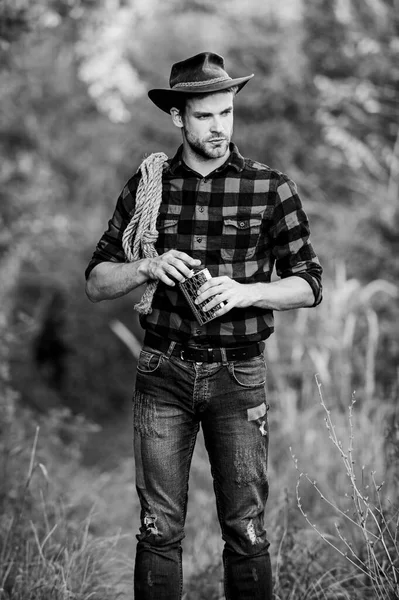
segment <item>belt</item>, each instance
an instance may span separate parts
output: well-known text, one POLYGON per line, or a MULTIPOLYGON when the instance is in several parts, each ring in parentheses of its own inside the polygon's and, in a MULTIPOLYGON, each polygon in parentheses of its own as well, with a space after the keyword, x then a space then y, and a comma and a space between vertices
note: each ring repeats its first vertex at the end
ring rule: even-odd
MULTIPOLYGON (((256 342, 247 346, 238 347, 216 348, 206 348, 191 346, 175 343, 171 355, 179 356, 183 360, 197 362, 223 362, 223 353, 227 361, 243 360, 255 357, 262 354, 265 346, 264 342, 256 342)), ((144 340, 144 344, 148 346, 164 353, 168 352, 172 342, 157 335, 146 331, 144 340)))

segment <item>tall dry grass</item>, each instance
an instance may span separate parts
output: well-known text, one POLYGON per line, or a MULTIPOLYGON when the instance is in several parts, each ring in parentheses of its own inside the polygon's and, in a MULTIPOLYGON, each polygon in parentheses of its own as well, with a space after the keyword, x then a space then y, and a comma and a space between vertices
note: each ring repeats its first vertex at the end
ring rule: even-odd
MULTIPOLYGON (((396 503, 398 479, 395 473, 395 463, 399 455, 395 398, 380 400, 371 396, 365 377, 349 422, 347 409, 342 409, 347 380, 343 382, 338 397, 329 379, 325 387, 326 404, 321 403, 313 375, 316 369, 310 348, 320 348, 326 357, 330 337, 308 335, 307 346, 303 341, 304 332, 326 327, 324 320, 332 320, 327 308, 314 311, 315 317, 303 316, 306 312, 299 310, 288 356, 281 337, 268 344, 270 421, 271 438, 269 471, 271 491, 267 508, 266 523, 270 539, 275 582, 275 600, 395 599, 396 589, 387 583, 390 572, 394 583, 397 566, 396 533, 396 503), (351 453, 355 461, 352 481, 342 455, 339 440, 351 440, 351 453), (296 494, 297 473, 289 447, 297 458, 301 475, 299 488, 300 508, 296 494), (332 431, 337 434, 335 446, 329 438, 332 431), (327 430, 324 419, 329 415, 332 421, 327 430), (360 494, 355 496, 354 481, 360 494)), ((132 598, 132 575, 139 510, 134 488, 133 464, 130 457, 117 461, 112 470, 102 471, 95 466, 88 468, 82 462, 82 449, 93 430, 93 424, 64 410, 51 411, 41 418, 21 407, 8 379, 6 342, 9 335, 3 314, 0 406, 1 410, 0 465, 0 575, 0 599, 45 599, 132 598)), ((220 559, 222 545, 206 452, 200 438, 193 460, 184 550, 185 600, 221 600, 223 596, 222 569, 220 559)), ((353 370, 372 365, 379 351, 378 338, 371 329, 367 339, 373 339, 372 355, 359 350, 360 360, 346 368, 353 370)), ((325 366, 336 374, 344 361, 337 351, 331 352, 325 366)), ((126 422, 118 434, 131 436, 131 426, 126 422)), ((354 310, 359 320, 365 315, 363 303, 354 310)), ((345 360, 349 360, 357 350, 353 340, 345 360)), ((345 328, 333 332, 339 342, 345 328)), ((345 302, 340 302, 343 319, 345 302)))
MULTIPOLYGON (((109 513, 108 492, 102 494, 106 508, 99 501, 104 481, 102 474, 93 469, 89 470, 82 466, 82 451, 84 444, 94 427, 83 418, 72 414, 64 409, 51 411, 45 415, 37 415, 20 405, 18 396, 13 390, 9 381, 7 347, 6 343, 9 337, 3 310, 1 323, 0 348, 1 362, 0 391, 0 600, 106 600, 122 597, 126 589, 131 589, 132 567, 121 549, 124 537, 115 533, 115 521, 105 517, 109 513)), ((122 464, 121 469, 113 475, 113 489, 122 497, 131 492, 128 485, 132 471, 122 464)))
POLYGON ((313 404, 314 394, 313 376, 317 372, 327 394, 344 410, 354 389, 372 403, 381 393, 381 388, 398 385, 398 381, 382 381, 377 371, 377 363, 383 351, 382 334, 387 335, 382 326, 381 316, 399 295, 399 287, 390 282, 382 279, 364 283, 354 278, 348 278, 345 264, 337 263, 334 279, 326 281, 323 302, 315 309, 294 311, 290 314, 275 313, 276 333, 267 342, 267 357, 270 368, 270 383, 283 401, 287 396, 287 387, 290 388, 288 401, 291 405, 294 399, 303 409, 313 404))
POLYGON ((132 495, 132 467, 121 460, 119 468, 109 476, 96 469, 87 469, 82 463, 83 450, 88 438, 96 428, 84 418, 61 408, 42 414, 36 413, 21 404, 19 397, 12 387, 9 366, 9 349, 14 342, 12 319, 15 289, 23 262, 32 249, 27 239, 23 239, 1 260, 0 314, 0 600, 105 600, 131 596, 132 567, 123 550, 126 535, 118 533, 116 523, 126 524, 131 518, 132 508, 127 501, 132 495), (114 515, 110 514, 113 495, 118 495, 119 501, 114 515))
MULTIPOLYGON (((98 525, 102 512, 96 508, 96 488, 90 489, 90 475, 94 481, 94 473, 86 476, 86 486, 81 486, 84 474, 78 458, 75 438, 70 449, 59 440, 54 445, 63 417, 52 415, 52 423, 43 423, 43 430, 38 427, 30 438, 31 426, 22 427, 23 417, 11 408, 8 413, 13 419, 7 423, 7 430, 2 432, 2 440, 0 500, 1 509, 0 528, 0 598, 14 600, 40 599, 71 600, 105 599, 121 597, 124 580, 131 577, 131 568, 119 549, 120 536, 108 534, 101 537, 98 525), (75 495, 78 486, 81 495, 86 488, 87 496, 84 500, 75 495), (47 441, 41 443, 40 435, 47 436, 47 441)), ((73 418, 70 416, 70 427, 74 428, 73 418)), ((105 531, 104 523, 100 528, 105 531)))
MULTIPOLYGON (((396 392, 387 398, 381 398, 376 366, 381 350, 379 308, 386 306, 398 293, 397 287, 385 281, 375 281, 363 286, 358 280, 348 279, 343 265, 338 265, 335 281, 327 283, 324 303, 314 311, 300 310, 290 316, 277 314, 277 333, 268 340, 267 347, 270 434, 269 473, 271 488, 265 520, 270 539, 275 582, 275 600, 360 599, 390 600, 399 597, 396 581, 398 564, 397 540, 398 480, 396 464, 399 454, 399 442, 396 392), (316 371, 331 409, 320 401, 320 388, 313 379, 316 371), (347 440, 346 452, 339 448, 340 439, 347 440), (298 474, 295 465, 301 472, 299 492, 296 487, 298 474), (354 385, 357 389, 355 405, 351 401, 354 385), (325 427, 324 418, 331 419, 330 430, 325 427), (347 463, 343 462, 343 453, 352 456, 347 463), (299 462, 294 464, 291 453, 299 462)), ((203 514, 207 525, 191 533, 189 547, 195 562, 186 561, 191 575, 186 588, 187 600, 223 599, 222 570, 219 557, 221 548, 220 533, 211 498, 208 494, 203 514)), ((199 478, 209 483, 205 451, 201 445, 193 463, 200 472, 199 478)), ((199 524, 201 519, 199 513, 189 516, 189 520, 199 524)), ((393 381, 390 387, 397 390, 397 382, 393 381)))
MULTIPOLYGON (((296 456, 294 459, 296 468, 299 472, 296 490, 298 508, 308 524, 326 544, 332 548, 338 556, 348 561, 371 597, 383 600, 399 598, 399 547, 398 543, 399 507, 397 500, 397 476, 388 465, 384 472, 377 473, 373 467, 358 461, 357 456, 360 452, 355 447, 355 398, 354 394, 348 408, 346 432, 339 433, 332 415, 324 400, 320 382, 317 381, 321 406, 325 414, 325 423, 329 441, 340 460, 341 468, 347 479, 347 491, 341 497, 335 493, 326 495, 316 479, 301 471, 296 456), (335 514, 334 532, 323 531, 307 513, 300 494, 301 479, 305 479, 316 492, 321 503, 327 505, 327 510, 335 514), (340 436, 346 433, 346 439, 340 436), (381 477, 387 478, 386 483, 381 477)), ((372 443, 373 439, 366 438, 366 443, 372 443)))
MULTIPOLYGON (((286 418, 287 404, 272 408, 270 414, 271 441, 269 471, 271 490, 266 513, 266 524, 270 541, 274 576, 274 600, 392 600, 399 597, 395 579, 398 567, 397 537, 398 515, 398 479, 396 465, 391 458, 398 455, 399 441, 396 435, 397 427, 392 426, 396 419, 394 401, 378 405, 367 400, 360 400, 344 413, 336 406, 330 409, 318 394, 320 388, 314 383, 315 393, 314 405, 295 413, 295 418, 286 418)), ((220 559, 220 532, 212 505, 212 499, 210 495, 202 511, 197 504, 187 518, 199 524, 204 519, 202 529, 190 531, 190 548, 195 557, 195 568, 190 570, 190 576, 185 588, 187 600, 223 600, 223 577, 220 559)), ((194 459, 194 467, 201 470, 201 477, 208 485, 206 459, 202 445, 194 459)), ((190 497, 195 500, 198 489, 194 480, 190 497)))

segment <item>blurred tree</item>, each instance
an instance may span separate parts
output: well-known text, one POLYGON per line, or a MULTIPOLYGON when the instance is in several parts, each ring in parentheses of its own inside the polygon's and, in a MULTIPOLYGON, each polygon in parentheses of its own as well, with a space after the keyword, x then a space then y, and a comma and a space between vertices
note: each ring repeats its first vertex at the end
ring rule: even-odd
MULTIPOLYGON (((146 153, 162 150, 173 154, 181 138, 166 116, 149 103, 145 92, 149 87, 167 85, 171 63, 207 48, 223 54, 232 76, 254 72, 256 77, 236 99, 236 140, 243 153, 288 173, 297 182, 312 224, 314 242, 329 278, 333 280, 336 262, 347 261, 348 277, 358 279, 363 285, 378 278, 397 282, 399 150, 397 123, 398 94, 398 20, 395 3, 387 0, 347 0, 295 2, 288 0, 270 0, 260 7, 257 0, 248 0, 244 11, 241 1, 153 0, 21 0, 0 4, 0 61, 2 84, 0 91, 0 265, 2 281, 6 280, 16 331, 27 334, 28 353, 15 346, 14 373, 26 398, 33 393, 34 355, 43 357, 44 339, 54 324, 49 310, 51 296, 63 294, 65 326, 56 333, 58 347, 71 350, 62 357, 65 373, 56 395, 76 409, 105 412, 109 400, 121 404, 132 383, 129 355, 107 326, 115 318, 137 327, 131 298, 93 308, 83 294, 83 271, 112 211, 118 192, 146 153), (94 368, 97 377, 87 377, 94 368)), ((393 340, 399 318, 394 304, 377 307, 380 326, 379 347, 384 349, 383 360, 377 351, 377 380, 393 374, 399 351, 393 340)), ((287 315, 278 335, 287 349, 282 355, 289 365, 291 319, 287 315)), ((307 343, 313 348, 316 338, 312 333, 307 343)))
MULTIPOLYGON (((328 194, 338 206, 335 231, 340 247, 340 258, 346 260, 349 276, 358 278, 365 283, 379 279, 385 279, 396 284, 399 278, 399 267, 396 259, 398 246, 399 134, 398 124, 399 106, 399 16, 397 3, 383 0, 374 0, 364 3, 353 0, 341 0, 333 2, 317 2, 312 0, 304 5, 305 13, 306 51, 318 93, 319 108, 316 115, 323 130, 319 147, 323 177, 328 194)), ((399 309, 397 301, 379 307, 380 329, 379 351, 377 355, 377 377, 383 394, 389 394, 397 375, 396 370, 399 359, 398 345, 388 342, 399 335, 398 321, 399 309)))

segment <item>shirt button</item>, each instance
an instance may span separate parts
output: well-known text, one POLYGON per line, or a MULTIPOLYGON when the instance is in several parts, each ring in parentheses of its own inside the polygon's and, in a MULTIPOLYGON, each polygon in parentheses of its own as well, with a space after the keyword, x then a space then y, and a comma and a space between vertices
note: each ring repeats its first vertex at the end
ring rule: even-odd
POLYGON ((202 241, 202 238, 200 237, 198 237, 196 241, 199 243, 203 242, 202 241))
POLYGON ((240 223, 239 221, 239 226, 240 228, 244 228, 245 226, 245 222, 241 221, 240 223))
POLYGON ((202 206, 200 206, 199 209, 200 212, 204 212, 204 207, 202 206))

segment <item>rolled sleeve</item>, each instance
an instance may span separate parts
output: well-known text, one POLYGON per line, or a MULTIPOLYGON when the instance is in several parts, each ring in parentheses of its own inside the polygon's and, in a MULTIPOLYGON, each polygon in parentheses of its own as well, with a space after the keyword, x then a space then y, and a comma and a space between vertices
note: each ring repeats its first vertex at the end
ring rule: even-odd
POLYGON ((274 213, 273 226, 274 246, 273 251, 276 261, 276 271, 278 276, 282 278, 297 276, 307 280, 313 292, 315 300, 313 306, 318 305, 322 299, 322 267, 309 239, 310 231, 308 219, 302 207, 295 183, 286 176, 282 175, 277 187, 276 202, 274 213))
POLYGON ((108 223, 108 227, 100 239, 85 272, 86 281, 95 266, 102 262, 125 262, 126 258, 122 245, 122 236, 133 215, 135 208, 135 200, 139 177, 137 174, 127 182, 118 198, 113 215, 108 223))

